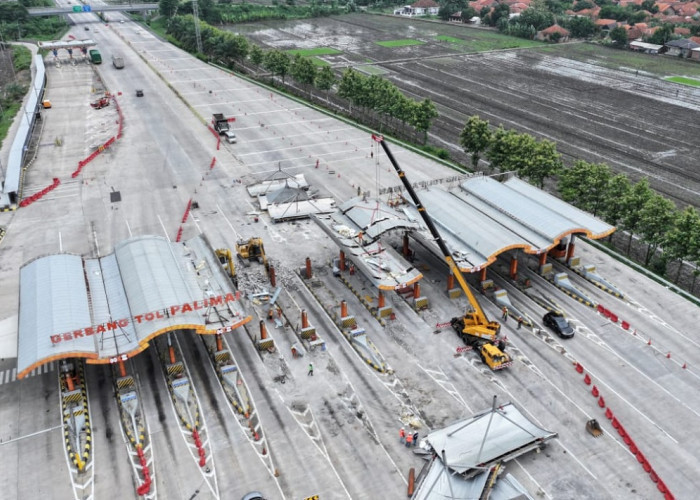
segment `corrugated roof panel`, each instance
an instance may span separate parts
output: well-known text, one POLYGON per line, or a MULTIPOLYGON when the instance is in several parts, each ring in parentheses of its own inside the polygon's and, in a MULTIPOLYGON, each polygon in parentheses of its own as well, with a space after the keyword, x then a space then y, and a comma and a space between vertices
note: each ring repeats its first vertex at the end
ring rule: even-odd
POLYGON ((20 374, 38 360, 68 352, 82 352, 91 350, 91 339, 83 337, 74 338, 72 332, 90 325, 90 317, 81 256, 61 254, 39 258, 22 267, 20 271, 20 306, 18 340, 18 370, 20 374))
POLYGON ((528 419, 512 404, 508 403, 497 408, 454 423, 447 427, 430 433, 427 437, 427 441, 434 450, 445 450, 446 462, 449 467, 461 474, 479 470, 483 466, 502 459, 507 455, 510 460, 525 452, 527 446, 536 444, 540 440, 552 439, 556 434, 538 427, 528 419))
POLYGON ((542 206, 546 207, 551 211, 570 221, 572 227, 582 227, 590 231, 589 238, 596 239, 604 237, 612 233, 616 228, 589 213, 579 209, 552 195, 516 177, 511 177, 504 184, 509 188, 533 200, 542 206))
POLYGON ((92 321, 88 326, 100 324, 109 321, 110 317, 108 300, 103 280, 103 272, 100 263, 100 259, 86 259, 84 262, 85 275, 87 280, 90 298, 90 302, 92 307, 92 321))
POLYGON ((100 358, 110 357, 133 350, 138 346, 138 340, 131 316, 130 305, 125 292, 120 271, 115 254, 110 254, 100 259, 103 283, 108 299, 108 315, 100 323, 114 322, 126 319, 128 323, 123 322, 118 328, 108 330, 101 336, 99 345, 100 353, 100 358))

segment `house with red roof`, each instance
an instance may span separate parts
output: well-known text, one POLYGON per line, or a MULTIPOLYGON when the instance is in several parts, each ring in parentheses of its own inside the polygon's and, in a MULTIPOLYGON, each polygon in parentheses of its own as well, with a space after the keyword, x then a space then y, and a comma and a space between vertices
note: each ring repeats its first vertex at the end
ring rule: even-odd
POLYGON ((555 24, 543 30, 542 30, 537 33, 535 38, 538 40, 547 41, 568 41, 570 34, 570 32, 564 28, 556 24, 555 24))

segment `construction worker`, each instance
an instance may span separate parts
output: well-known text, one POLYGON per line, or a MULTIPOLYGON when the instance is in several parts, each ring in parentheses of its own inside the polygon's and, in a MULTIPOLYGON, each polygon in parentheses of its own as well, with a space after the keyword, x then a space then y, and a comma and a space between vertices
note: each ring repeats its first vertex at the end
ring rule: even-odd
POLYGON ((310 362, 308 369, 307 377, 308 376, 313 376, 314 374, 314 369, 312 364, 310 362))
POLYGON ((405 445, 407 447, 411 447, 412 445, 413 439, 413 435, 410 433, 409 432, 406 436, 406 440, 405 445))
POLYGON ((503 306, 502 311, 502 319, 505 323, 507 321, 508 317, 508 310, 506 306, 503 306))
POLYGON ((413 433, 412 437, 413 447, 415 447, 419 437, 419 433, 417 431, 413 433))
POLYGON ((399 432, 400 442, 401 443, 403 444, 405 441, 406 436, 405 429, 403 428, 401 428, 399 432))

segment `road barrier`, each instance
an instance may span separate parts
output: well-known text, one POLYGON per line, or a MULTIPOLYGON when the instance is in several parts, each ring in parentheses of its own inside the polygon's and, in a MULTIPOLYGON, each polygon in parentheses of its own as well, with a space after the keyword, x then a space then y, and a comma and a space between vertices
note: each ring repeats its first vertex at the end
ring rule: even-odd
MULTIPOLYGON (((664 500, 675 500, 674 496, 665 484, 661 479, 623 426, 615 416, 610 408, 606 406, 605 402, 602 395, 599 396, 599 391, 596 385, 593 385, 591 393, 596 397, 599 397, 598 401, 598 405, 601 409, 605 407, 605 415, 607 419, 611 421, 612 428, 617 431, 623 442, 627 445, 630 452, 635 458, 645 472, 649 474, 650 478, 657 486, 658 491, 664 495, 664 500)), ((584 373, 584 383, 589 386, 593 381, 589 374, 584 373)), ((585 372, 581 363, 573 363, 576 370, 580 374, 585 372)), ((599 305, 598 310, 606 310, 599 305)))

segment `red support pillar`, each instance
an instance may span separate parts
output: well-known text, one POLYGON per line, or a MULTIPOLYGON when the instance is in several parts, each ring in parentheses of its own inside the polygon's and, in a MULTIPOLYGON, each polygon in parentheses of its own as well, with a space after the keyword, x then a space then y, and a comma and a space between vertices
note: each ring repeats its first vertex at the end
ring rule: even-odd
POLYGON ((174 346, 170 345, 172 346, 169 346, 169 354, 170 362, 171 364, 175 364, 176 360, 174 346))
POLYGON ((574 255, 575 247, 574 239, 574 235, 572 235, 568 246, 566 258, 566 259, 567 264, 574 255))
POLYGON ((260 320, 259 325, 260 323, 260 330, 261 340, 263 340, 267 339, 267 333, 265 325, 263 320, 260 320))
POLYGON ((348 316, 348 312, 347 305, 346 301, 342 300, 340 305, 341 307, 341 318, 344 318, 348 316))
POLYGON ((517 273, 518 261, 516 256, 512 256, 511 258, 510 267, 510 278, 513 280, 517 280, 517 273))
POLYGON ((73 391, 74 389, 73 377, 72 374, 68 373, 65 376, 65 380, 69 391, 73 391))
POLYGON ((416 283, 414 283, 413 291, 413 295, 414 299, 416 299, 420 298, 420 285, 417 281, 416 283))
POLYGON ((118 363, 119 367, 120 377, 124 377, 127 375, 125 367, 123 360, 120 355, 120 357, 118 359, 118 363))
POLYGON ((216 333, 216 346, 217 352, 223 350, 222 342, 222 338, 221 334, 216 333))
POLYGON ((308 328, 309 324, 306 310, 302 309, 301 314, 301 325, 302 329, 308 328))
POLYGON ((343 272, 346 270, 345 261, 346 259, 344 251, 341 250, 340 252, 339 261, 339 267, 341 272, 343 272))
POLYGON ((276 287, 276 277, 275 270, 274 266, 270 265, 269 268, 269 278, 270 284, 273 288, 276 287))
POLYGON ((306 260, 306 275, 307 279, 311 279, 312 275, 311 261, 310 257, 307 257, 306 260))
POLYGON ((547 258, 547 254, 548 253, 544 252, 539 255, 539 267, 545 266, 547 258))
POLYGON ((380 290, 378 293, 378 308, 380 309, 385 307, 385 297, 382 291, 380 290))
POLYGON ((480 272, 480 280, 481 282, 486 281, 487 277, 487 269, 485 266, 480 272))
POLYGON ((447 289, 448 291, 454 289, 454 280, 455 280, 453 272, 448 275, 447 284, 447 289))

